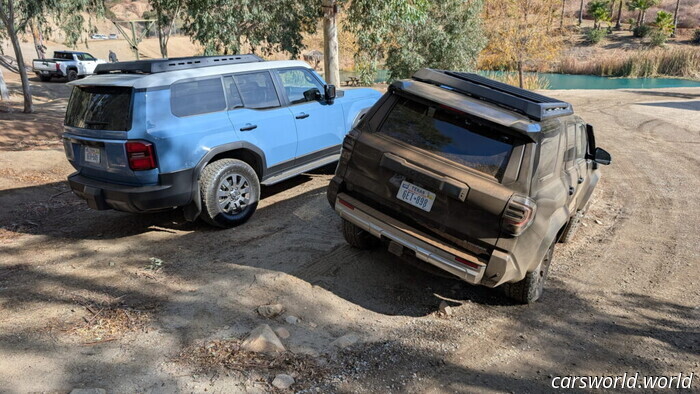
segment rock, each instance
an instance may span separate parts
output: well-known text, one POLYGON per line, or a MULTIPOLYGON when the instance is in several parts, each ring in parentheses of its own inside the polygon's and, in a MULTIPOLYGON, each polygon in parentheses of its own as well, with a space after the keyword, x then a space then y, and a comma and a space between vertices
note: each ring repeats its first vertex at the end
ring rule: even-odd
POLYGON ((70 394, 106 394, 106 390, 101 388, 76 388, 71 391, 70 394))
POLYGON ((295 316, 290 315, 286 317, 285 320, 288 324, 292 324, 293 325, 297 324, 299 319, 295 316))
POLYGON ((279 389, 283 389, 283 390, 288 388, 295 383, 295 381, 293 377, 289 375, 285 374, 279 374, 273 379, 272 384, 273 386, 279 389))
POLYGON ((439 311, 443 314, 447 316, 451 316, 452 314, 452 309, 444 300, 440 302, 439 307, 439 311))
POLYGON ((597 219, 595 219, 595 223, 599 225, 602 225, 603 223, 601 220, 597 219))
POLYGON ((274 330, 278 337, 282 339, 286 339, 290 337, 290 333, 289 332, 286 328, 282 327, 279 327, 274 330))
POLYGON ((262 305, 257 308, 257 312, 262 316, 268 318, 273 318, 281 314, 284 310, 283 305, 279 304, 270 304, 268 305, 262 305))
POLYGON ((342 336, 331 342, 331 346, 335 346, 342 349, 346 348, 353 345, 359 341, 359 337, 357 335, 353 334, 347 334, 343 336, 342 336))
POLYGON ((267 324, 262 324, 255 328, 241 344, 241 348, 252 352, 271 353, 283 352, 286 350, 277 336, 267 324))

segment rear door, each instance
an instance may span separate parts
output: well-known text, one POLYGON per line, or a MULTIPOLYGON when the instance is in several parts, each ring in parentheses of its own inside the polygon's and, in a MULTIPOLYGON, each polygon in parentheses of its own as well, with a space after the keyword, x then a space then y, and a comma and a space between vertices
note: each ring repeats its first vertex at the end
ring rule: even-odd
POLYGON ((568 189, 567 205, 570 213, 576 212, 577 200, 581 186, 582 180, 579 175, 579 170, 577 165, 576 152, 576 137, 577 125, 572 122, 568 122, 566 128, 566 145, 564 153, 564 171, 565 183, 568 189))
POLYGON ((591 180, 592 162, 585 157, 588 149, 588 142, 585 123, 579 122, 576 125, 576 163, 578 174, 577 183, 578 181, 577 205, 577 209, 583 209, 586 202, 586 192, 590 187, 591 180))
POLYGON ((355 143, 345 176, 356 197, 393 214, 408 224, 425 227, 451 240, 468 240, 475 244, 495 244, 499 236, 501 215, 513 192, 500 182, 509 166, 519 166, 523 143, 515 136, 495 129, 461 112, 433 103, 396 95, 386 105, 391 107, 386 115, 375 114, 368 124, 371 131, 361 133, 355 143))
POLYGON ((97 65, 97 59, 91 55, 86 53, 82 53, 76 55, 78 63, 78 71, 80 75, 89 75, 93 73, 97 65))
POLYGON ((338 105, 328 105, 323 101, 324 86, 310 71, 300 68, 294 68, 275 71, 284 90, 288 108, 294 118, 298 139, 296 155, 297 164, 315 160, 338 152, 344 136, 343 129, 344 124, 342 107, 338 105))
POLYGON ((283 107, 269 71, 260 71, 224 77, 224 85, 229 95, 229 118, 241 141, 246 141, 259 148, 264 152, 267 166, 272 172, 293 167, 297 149, 297 131, 292 114, 287 108, 283 107))

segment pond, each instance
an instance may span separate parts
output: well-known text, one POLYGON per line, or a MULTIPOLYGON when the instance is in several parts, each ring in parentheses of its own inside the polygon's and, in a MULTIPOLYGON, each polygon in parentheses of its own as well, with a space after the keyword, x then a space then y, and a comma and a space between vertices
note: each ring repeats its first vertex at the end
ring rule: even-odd
MULTIPOLYGON (((700 87, 700 81, 696 81, 676 78, 616 78, 587 75, 577 75, 550 73, 539 73, 538 75, 547 80, 549 85, 548 89, 554 90, 561 89, 644 89, 665 88, 688 87, 700 87)), ((358 75, 351 71, 341 71, 340 74, 342 85, 351 77, 358 75)), ((379 70, 375 82, 385 82, 388 78, 388 70, 379 70)), ((502 73, 502 72, 483 71, 478 73, 485 76, 502 73)))

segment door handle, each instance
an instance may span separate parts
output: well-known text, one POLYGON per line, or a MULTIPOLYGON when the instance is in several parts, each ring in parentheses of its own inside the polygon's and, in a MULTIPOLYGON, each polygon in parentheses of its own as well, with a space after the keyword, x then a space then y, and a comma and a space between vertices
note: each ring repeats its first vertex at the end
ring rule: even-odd
POLYGON ((575 191, 575 188, 572 186, 570 186, 569 189, 569 195, 573 195, 575 191))
POLYGON ((306 113, 301 113, 297 115, 294 117, 297 119, 304 119, 309 117, 310 115, 306 113))
POLYGON ((578 184, 580 184, 584 182, 584 178, 583 177, 579 177, 578 180, 578 184))
POLYGON ((255 125, 248 124, 244 127, 240 128, 240 131, 248 131, 256 129, 259 126, 255 125))

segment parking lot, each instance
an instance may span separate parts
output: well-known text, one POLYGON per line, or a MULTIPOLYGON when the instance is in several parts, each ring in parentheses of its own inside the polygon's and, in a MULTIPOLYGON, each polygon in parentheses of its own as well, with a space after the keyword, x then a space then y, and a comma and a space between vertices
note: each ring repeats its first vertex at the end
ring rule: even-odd
POLYGON ((597 143, 613 155, 613 165, 602 168, 602 178, 585 222, 573 243, 557 247, 544 299, 533 306, 514 305, 497 290, 475 287, 427 272, 414 262, 401 260, 383 250, 357 251, 344 244, 339 219, 328 205, 324 192, 334 168, 324 168, 264 189, 258 211, 247 224, 230 230, 216 230, 200 222, 188 224, 179 211, 147 215, 92 210, 69 192, 64 178, 72 171, 56 142, 64 96, 62 83, 39 116, 46 125, 39 133, 24 125, 16 113, 0 120, 5 135, 0 141, 0 310, 0 387, 10 391, 68 391, 76 387, 101 387, 113 392, 228 391, 268 391, 276 372, 295 373, 297 383, 293 390, 319 386, 323 391, 445 392, 487 390, 543 391, 549 389, 554 376, 636 373, 659 375, 699 372, 700 352, 700 245, 700 203, 695 196, 700 188, 700 89, 577 91, 549 92, 552 96, 570 101, 579 114, 596 127, 597 143), (238 340, 262 323, 285 328, 291 335, 282 341, 290 359, 240 364, 233 368, 190 356, 222 340, 238 340), (286 311, 269 319, 256 312, 257 306, 280 303, 286 311), (359 341, 343 349, 330 345, 335 339, 353 333, 359 341))

